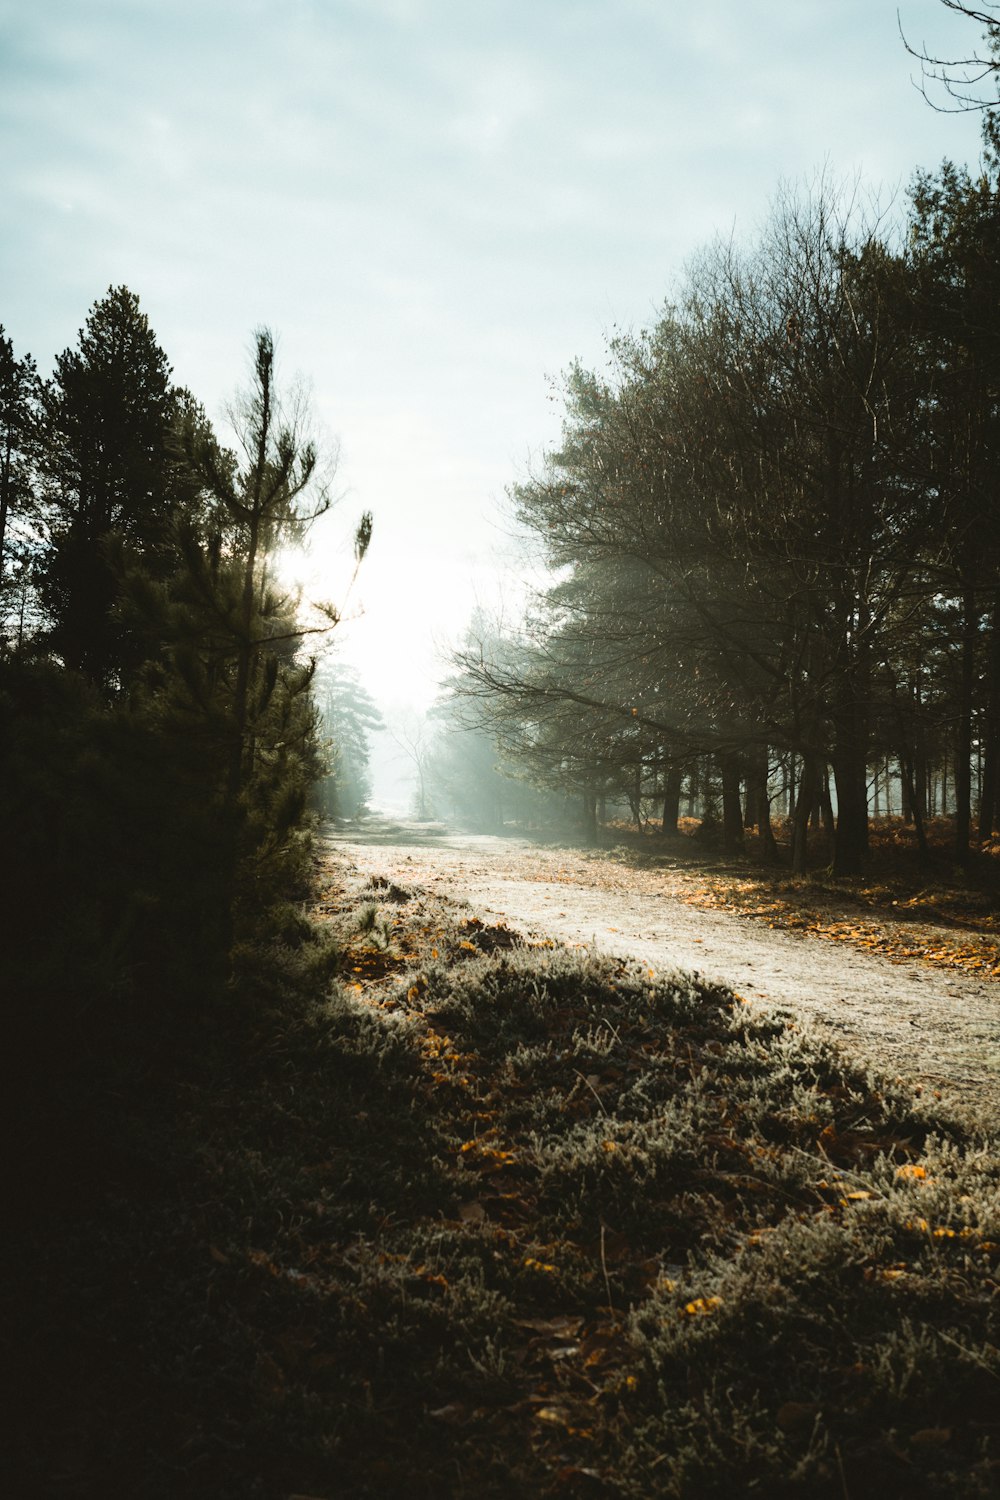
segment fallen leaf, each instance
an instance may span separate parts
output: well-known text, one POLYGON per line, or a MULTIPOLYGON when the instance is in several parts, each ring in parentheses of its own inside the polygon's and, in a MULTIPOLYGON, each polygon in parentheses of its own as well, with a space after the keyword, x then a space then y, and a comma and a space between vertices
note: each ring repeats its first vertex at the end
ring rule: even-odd
POLYGON ((946 1445, 951 1439, 953 1429, 941 1427, 929 1427, 915 1432, 910 1436, 909 1443, 921 1447, 937 1447, 946 1445))
POLYGON ((723 1302, 719 1296, 711 1296, 707 1298, 696 1298, 685 1305, 684 1312, 689 1315, 706 1315, 711 1313, 723 1302))
POLYGON ((784 1403, 776 1412, 776 1423, 781 1430, 787 1433, 800 1432, 807 1427, 811 1427, 821 1410, 816 1403, 790 1400, 784 1403))

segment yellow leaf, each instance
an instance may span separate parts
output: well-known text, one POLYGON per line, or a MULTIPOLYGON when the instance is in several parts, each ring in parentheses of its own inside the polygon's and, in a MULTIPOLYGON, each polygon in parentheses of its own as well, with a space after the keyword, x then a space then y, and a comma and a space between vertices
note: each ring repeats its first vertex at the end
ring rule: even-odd
POLYGON ((713 1296, 706 1298, 697 1298, 685 1305, 684 1312, 690 1315, 706 1315, 711 1313, 721 1304, 722 1300, 719 1296, 713 1296))
POLYGON ((555 1274, 557 1269, 556 1266, 551 1264, 542 1262, 529 1256, 524 1258, 523 1263, 525 1268, 549 1274, 555 1274))

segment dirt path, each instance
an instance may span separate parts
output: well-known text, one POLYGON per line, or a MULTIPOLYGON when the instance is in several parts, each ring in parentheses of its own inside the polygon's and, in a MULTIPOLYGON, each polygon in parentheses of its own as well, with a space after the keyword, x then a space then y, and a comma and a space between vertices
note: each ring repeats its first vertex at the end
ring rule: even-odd
POLYGON ((750 1002, 781 1007, 821 1028, 885 1073, 914 1081, 939 1092, 949 1104, 990 1124, 1000 1123, 1000 983, 913 961, 897 961, 799 932, 774 930, 752 918, 690 904, 695 881, 686 869, 637 869, 585 851, 539 846, 524 840, 445 833, 422 825, 373 825, 329 834, 325 848, 332 869, 384 875, 404 886, 418 886, 469 906, 480 919, 642 960, 659 969, 686 968, 728 985, 750 1002))

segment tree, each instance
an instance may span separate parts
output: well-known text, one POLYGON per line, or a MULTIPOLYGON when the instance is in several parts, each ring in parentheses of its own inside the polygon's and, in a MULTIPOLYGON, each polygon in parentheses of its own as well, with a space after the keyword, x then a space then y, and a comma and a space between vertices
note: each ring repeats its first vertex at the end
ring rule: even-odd
MULTIPOLYGON (((228 797, 234 805, 254 767, 256 718, 269 701, 268 685, 274 676, 281 647, 297 641, 307 632, 285 628, 271 585, 273 556, 282 544, 300 538, 311 523, 330 507, 328 488, 317 480, 318 453, 314 443, 302 430, 302 411, 285 411, 275 381, 275 346, 271 331, 262 328, 255 333, 252 387, 240 396, 232 412, 240 453, 235 462, 201 431, 189 429, 189 457, 210 501, 217 538, 225 538, 239 584, 239 603, 230 618, 235 659, 228 797)), ((335 623, 335 614, 329 613, 327 629, 335 623)))
POLYGON ((937 174, 919 173, 913 186, 910 231, 913 259, 914 322, 923 363, 926 392, 924 411, 926 480, 936 499, 939 539, 932 560, 937 593, 954 600, 957 666, 953 704, 957 858, 968 858, 971 815, 971 760, 977 723, 986 766, 979 817, 981 837, 990 833, 997 818, 1000 761, 1000 563, 998 485, 1000 481, 1000 356, 994 331, 1000 310, 1000 187, 986 170, 976 179, 946 162, 937 174))
POLYGON ((170 385, 170 367, 134 294, 120 285, 93 306, 75 347, 57 358, 55 374, 43 387, 40 465, 50 538, 40 577, 40 593, 51 623, 47 638, 64 663, 108 694, 124 690, 149 653, 149 645, 114 612, 121 588, 107 554, 109 539, 116 533, 131 550, 141 553, 146 570, 163 579, 174 564, 173 529, 177 508, 169 439, 178 408, 178 394, 170 385))
POLYGON ((35 505, 32 478, 31 449, 37 426, 37 408, 39 384, 35 362, 29 354, 15 360, 12 341, 6 337, 0 324, 0 597, 10 586, 13 563, 22 562, 26 539, 19 530, 34 513, 35 505))
MULTIPOLYGON (((317 659, 304 650, 310 639, 326 637, 340 618, 334 605, 315 606, 315 623, 302 620, 298 591, 282 586, 275 565, 277 549, 303 536, 311 521, 329 506, 329 493, 316 448, 304 429, 309 416, 301 402, 284 400, 275 378, 274 337, 264 329, 255 335, 251 386, 234 404, 232 416, 238 451, 222 449, 196 407, 189 407, 180 443, 190 472, 200 487, 196 503, 174 526, 175 572, 161 581, 119 537, 111 558, 124 586, 128 618, 141 617, 161 644, 137 686, 144 714, 158 724, 160 737, 174 744, 191 780, 191 802, 212 810, 206 822, 218 839, 214 854, 221 947, 250 927, 275 893, 304 886, 307 850, 299 837, 311 787, 323 772, 318 716, 312 694, 317 659)), ((363 557, 371 532, 371 517, 363 516, 355 538, 356 563, 363 557)))
POLYGON ((408 761, 413 770, 414 784, 412 803, 413 814, 419 821, 428 821, 436 815, 430 792, 430 776, 432 745, 432 735, 426 716, 411 708, 403 708, 394 713, 386 726, 388 734, 401 753, 401 757, 408 761))
MULTIPOLYGON (((993 111, 998 103, 995 81, 1000 70, 1000 5, 988 2, 978 6, 967 5, 963 0, 940 0, 945 8, 975 22, 983 29, 986 46, 985 53, 977 51, 963 58, 942 58, 928 54, 923 48, 913 46, 901 31, 907 51, 921 63, 923 78, 922 92, 934 108, 948 112, 993 111), (946 103, 936 104, 928 90, 928 85, 942 87, 946 98, 946 103)), ((988 120, 986 124, 987 139, 991 138, 988 120)))
POLYGON ((802 765, 795 846, 799 865, 805 858, 805 831, 833 766, 838 806, 832 864, 837 874, 856 874, 865 860, 868 816, 867 769, 876 729, 873 698, 876 669, 927 594, 914 593, 915 568, 928 539, 932 499, 914 471, 913 444, 924 410, 903 256, 821 194, 809 202, 781 201, 762 245, 746 256, 725 247, 703 257, 679 299, 650 334, 613 344, 611 378, 570 371, 563 441, 540 471, 514 490, 519 517, 538 542, 554 577, 516 649, 461 657, 467 679, 524 725, 518 753, 594 785, 672 765, 711 755, 721 789, 724 837, 735 848, 742 839, 741 779, 752 772, 759 823, 771 757, 795 757, 802 765))
POLYGON ((371 733, 385 728, 382 715, 352 668, 335 661, 321 667, 317 679, 316 694, 327 744, 327 771, 319 785, 320 803, 327 816, 356 819, 367 811, 372 789, 369 770, 371 733))

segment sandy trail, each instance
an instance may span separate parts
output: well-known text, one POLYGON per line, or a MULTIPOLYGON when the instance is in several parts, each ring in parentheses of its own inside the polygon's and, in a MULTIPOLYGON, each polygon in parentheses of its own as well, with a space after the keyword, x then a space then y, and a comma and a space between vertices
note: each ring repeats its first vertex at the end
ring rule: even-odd
POLYGON ((781 1007, 817 1026, 881 1071, 935 1089, 952 1107, 992 1125, 1000 1124, 1000 983, 915 961, 899 961, 799 932, 775 930, 748 916, 691 905, 692 876, 682 868, 637 869, 582 850, 546 847, 518 839, 445 833, 422 825, 372 824, 329 833, 325 849, 332 873, 354 867, 365 875, 383 874, 405 887, 421 886, 439 896, 465 903, 483 920, 641 960, 658 970, 687 969, 728 985, 751 1003, 781 1007))

